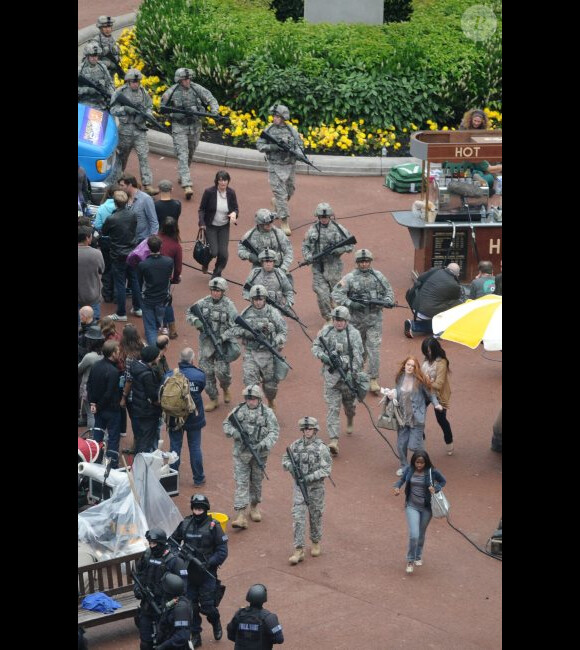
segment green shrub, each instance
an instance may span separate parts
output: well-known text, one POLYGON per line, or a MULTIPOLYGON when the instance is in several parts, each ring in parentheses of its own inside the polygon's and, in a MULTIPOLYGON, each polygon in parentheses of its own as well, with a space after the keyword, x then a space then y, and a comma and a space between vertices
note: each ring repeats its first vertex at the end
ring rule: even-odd
POLYGON ((461 29, 461 15, 473 4, 472 0, 415 0, 411 22, 397 22, 377 26, 316 24, 277 21, 266 0, 144 0, 140 7, 136 27, 139 52, 147 64, 147 71, 173 83, 175 68, 185 66, 194 69, 197 81, 212 91, 220 103, 244 110, 255 109, 263 118, 274 101, 287 102, 293 115, 306 127, 335 118, 360 119, 378 127, 389 123, 399 127, 413 122, 421 126, 427 118, 446 124, 457 123, 466 109, 477 105, 502 110, 501 6, 498 0, 487 1, 497 14, 498 28, 493 38, 484 43, 468 40, 461 29))
POLYGON ((408 21, 410 18, 413 11, 413 4, 412 0, 384 0, 384 12, 383 23, 401 22, 408 21))
POLYGON ((296 21, 304 17, 304 0, 272 0, 270 3, 270 7, 275 13, 277 20, 284 21, 290 18, 296 21))

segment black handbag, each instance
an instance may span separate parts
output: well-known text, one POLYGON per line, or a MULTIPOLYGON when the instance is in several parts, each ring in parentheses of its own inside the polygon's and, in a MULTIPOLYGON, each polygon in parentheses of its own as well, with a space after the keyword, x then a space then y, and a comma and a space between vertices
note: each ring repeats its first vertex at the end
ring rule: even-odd
POLYGON ((197 238, 193 250, 193 258, 203 267, 207 267, 212 259, 211 250, 206 238, 205 229, 200 228, 198 231, 197 238))

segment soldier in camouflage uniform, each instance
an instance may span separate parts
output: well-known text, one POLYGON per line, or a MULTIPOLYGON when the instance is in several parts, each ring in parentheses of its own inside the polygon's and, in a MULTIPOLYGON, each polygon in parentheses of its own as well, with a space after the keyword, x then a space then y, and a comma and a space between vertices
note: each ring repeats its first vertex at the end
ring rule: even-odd
POLYGON ((387 278, 381 272, 371 268, 373 255, 367 248, 355 252, 355 261, 358 268, 346 275, 338 282, 332 292, 332 298, 336 304, 346 306, 350 312, 352 325, 357 328, 361 335, 364 347, 363 363, 369 360, 370 391, 377 394, 381 391, 378 381, 380 362, 380 347, 382 340, 382 308, 378 306, 369 306, 356 302, 352 298, 373 299, 383 300, 393 307, 395 303, 393 290, 387 278))
MULTIPOLYGON (((179 113, 171 113, 170 117, 172 124, 172 137, 178 161, 178 168, 179 180, 184 190, 186 199, 190 200, 193 195, 190 167, 192 163, 195 151, 199 143, 202 126, 200 118, 195 116, 190 117, 179 113)), ((219 104, 211 92, 202 86, 192 82, 193 70, 186 68, 178 68, 174 77, 176 83, 163 94, 161 101, 161 106, 172 107, 200 112, 207 112, 208 104, 210 112, 216 114, 219 109, 219 104)))
MULTIPOLYGON (((324 478, 329 477, 331 473, 332 461, 329 449, 317 436, 319 428, 317 419, 309 416, 299 419, 299 427, 303 437, 293 442, 289 447, 296 464, 301 471, 304 477, 308 494, 309 506, 305 504, 302 492, 295 483, 294 488, 292 514, 293 518, 294 538, 294 553, 289 559, 290 564, 295 565, 304 560, 304 551, 306 531, 306 511, 309 515, 311 547, 311 556, 318 557, 321 553, 320 542, 323 530, 322 519, 325 503, 324 478)), ((283 455, 282 462, 283 468, 293 474, 292 465, 287 452, 283 455)))
POLYGON ((342 402, 347 418, 347 434, 352 433, 355 413, 355 400, 357 396, 352 392, 336 370, 332 368, 328 354, 320 341, 322 336, 331 353, 336 353, 341 356, 342 366, 346 373, 349 383, 356 386, 357 376, 363 365, 363 345, 361 336, 357 329, 348 323, 350 319, 349 310, 345 307, 337 307, 332 310, 332 324, 325 325, 319 332, 312 345, 312 354, 323 362, 321 373, 324 378, 324 398, 328 406, 326 422, 328 434, 330 438, 329 449, 336 456, 339 452, 338 440, 340 435, 340 407, 342 402))
MULTIPOLYGON (((258 151, 265 153, 268 164, 269 182, 273 193, 277 216, 281 219, 283 232, 287 235, 291 235, 291 230, 289 224, 289 210, 288 203, 295 191, 295 176, 296 156, 269 142, 261 136, 256 143, 258 151)), ((284 104, 275 104, 268 110, 273 117, 273 123, 264 130, 277 140, 284 143, 294 149, 302 151, 302 140, 297 130, 285 122, 290 119, 289 109, 284 104)))
POLYGON ((102 49, 101 59, 102 63, 106 66, 112 78, 116 71, 116 67, 115 63, 120 66, 120 50, 115 39, 112 35, 114 20, 111 16, 99 16, 96 25, 100 33, 95 39, 102 49))
POLYGON ((98 43, 94 41, 89 41, 85 46, 83 51, 84 57, 82 62, 78 70, 78 74, 85 77, 102 88, 103 92, 109 97, 107 98, 92 88, 84 85, 79 80, 78 91, 78 101, 102 110, 107 110, 112 95, 114 91, 114 85, 111 77, 105 65, 98 60, 102 50, 98 43))
POLYGON ((152 186, 152 172, 148 161, 149 147, 147 137, 147 127, 145 118, 133 108, 116 102, 117 98, 122 95, 143 112, 153 117, 151 97, 140 84, 143 77, 142 73, 136 69, 129 69, 124 76, 125 84, 116 90, 111 101, 111 114, 119 118, 119 137, 115 167, 111 177, 111 183, 115 183, 124 173, 131 150, 135 149, 138 158, 143 191, 151 195, 159 193, 152 186))
POLYGON ((270 249, 266 249, 260 252, 258 258, 262 268, 256 268, 252 269, 243 286, 243 298, 249 301, 249 294, 252 287, 258 284, 263 285, 267 290, 269 298, 281 305, 292 306, 294 301, 294 292, 292 286, 285 273, 275 267, 276 252, 270 249))
MULTIPOLYGON (((240 326, 235 326, 228 332, 243 338, 245 349, 243 361, 243 381, 245 385, 261 384, 270 408, 276 409, 275 399, 278 391, 278 384, 282 377, 280 366, 284 365, 266 348, 258 342, 250 332, 240 326)), ((284 318, 276 308, 266 304, 265 298, 267 291, 263 285, 254 285, 250 291, 251 306, 247 307, 241 315, 248 324, 265 338, 271 346, 280 351, 286 343, 287 333, 287 326, 284 318)))
MULTIPOLYGON (((353 251, 353 244, 337 248, 312 264, 313 282, 312 286, 317 298, 319 310, 323 318, 327 321, 331 320, 330 312, 333 306, 331 295, 332 290, 342 276, 343 264, 340 258, 344 253, 353 251)), ((318 223, 312 225, 306 233, 302 246, 302 254, 305 262, 310 262, 313 256, 319 253, 328 247, 351 236, 350 232, 335 221, 334 217, 335 213, 329 204, 324 202, 318 204, 314 214, 318 219, 318 223)))
MULTIPOLYGON (((234 439, 233 454, 234 479, 236 484, 234 500, 234 508, 238 515, 232 522, 232 527, 246 529, 248 525, 247 515, 248 505, 250 509, 249 514, 252 521, 260 523, 262 516, 258 506, 261 501, 263 473, 250 451, 243 442, 240 433, 227 417, 223 423, 223 430, 227 437, 234 439)), ((279 424, 273 411, 262 403, 263 393, 258 385, 249 385, 243 391, 245 402, 240 404, 231 412, 235 415, 241 426, 248 436, 250 443, 265 467, 269 453, 279 437, 279 424)))
MULTIPOLYGON (((218 406, 218 390, 216 378, 224 392, 224 402, 228 404, 231 400, 230 386, 232 379, 229 361, 224 361, 218 357, 208 334, 204 332, 203 324, 191 311, 191 307, 186 310, 186 321, 200 331, 199 350, 199 365, 206 375, 206 391, 211 401, 203 406, 206 412, 215 410, 218 406)), ((205 318, 209 321, 218 341, 222 342, 230 341, 235 338, 228 332, 233 326, 238 313, 234 304, 225 294, 228 287, 227 281, 222 278, 214 278, 209 281, 210 295, 203 298, 196 302, 205 318)), ((237 345, 236 340, 232 341, 237 345)))

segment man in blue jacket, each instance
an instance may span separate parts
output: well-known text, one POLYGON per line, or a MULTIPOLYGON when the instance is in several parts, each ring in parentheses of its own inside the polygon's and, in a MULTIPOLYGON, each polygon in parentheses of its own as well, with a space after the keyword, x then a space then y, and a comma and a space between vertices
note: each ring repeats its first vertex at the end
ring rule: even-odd
MULTIPOLYGON (((191 413, 187 418, 182 428, 177 429, 171 428, 172 418, 170 422, 169 430, 170 444, 170 451, 175 451, 180 457, 183 441, 183 431, 187 433, 190 461, 195 486, 200 486, 206 483, 203 466, 203 459, 201 447, 201 431, 206 423, 202 398, 202 393, 206 384, 206 377, 204 372, 193 364, 195 355, 192 348, 188 347, 181 351, 178 367, 180 372, 189 380, 190 392, 196 407, 196 412, 191 413)), ((179 471, 180 459, 170 466, 179 471)), ((173 375, 173 369, 164 374, 165 380, 173 375)))

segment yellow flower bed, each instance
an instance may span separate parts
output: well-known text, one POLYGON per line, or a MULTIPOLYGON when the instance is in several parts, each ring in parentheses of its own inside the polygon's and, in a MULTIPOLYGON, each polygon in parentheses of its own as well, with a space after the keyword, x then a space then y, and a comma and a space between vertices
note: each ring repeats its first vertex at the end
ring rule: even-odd
MULTIPOLYGON (((317 153, 349 153, 354 156, 358 154, 388 154, 389 150, 396 152, 403 147, 408 147, 410 133, 419 130, 457 130, 454 126, 440 125, 432 120, 427 120, 425 129, 421 129, 418 125, 411 123, 399 131, 392 125, 376 129, 366 129, 363 119, 352 121, 336 117, 331 125, 323 123, 316 127, 308 127, 300 133, 306 151, 317 153)), ((267 122, 260 118, 253 109, 247 112, 233 110, 226 106, 219 106, 219 112, 222 116, 229 117, 229 121, 217 122, 209 117, 203 126, 206 130, 220 132, 224 143, 239 146, 253 146, 265 126, 273 120, 270 115, 267 122)), ((121 52, 121 67, 125 70, 132 68, 142 71, 145 65, 138 55, 135 45, 135 29, 124 29, 117 42, 121 52)), ((151 95, 154 109, 158 111, 162 94, 169 88, 156 76, 143 76, 142 85, 151 95)), ((488 117, 490 129, 501 128, 502 114, 485 107, 484 111, 488 117)), ((121 86, 124 82, 115 73, 114 80, 116 87, 121 86)), ((298 120, 293 119, 287 122, 301 131, 298 120)), ((164 123, 169 126, 170 122, 165 118, 164 123)))

